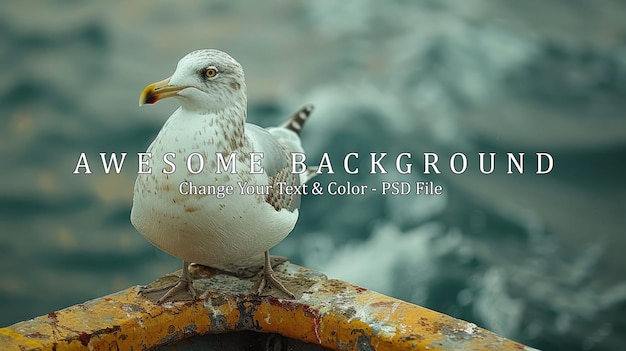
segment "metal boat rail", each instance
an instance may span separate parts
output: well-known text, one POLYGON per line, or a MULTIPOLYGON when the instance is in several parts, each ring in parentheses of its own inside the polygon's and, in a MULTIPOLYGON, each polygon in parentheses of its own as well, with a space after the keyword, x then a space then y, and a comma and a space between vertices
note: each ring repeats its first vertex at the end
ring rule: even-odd
MULTIPOLYGON (((153 296, 140 295, 136 286, 116 293, 79 304, 0 329, 0 350, 156 350, 160 349, 175 350, 206 349, 213 345, 232 343, 227 349, 238 350, 259 343, 265 343, 265 349, 280 349, 269 344, 279 342, 285 345, 292 339, 298 340, 285 349, 303 350, 535 350, 470 323, 339 280, 328 279, 321 273, 286 262, 281 262, 275 269, 279 277, 297 297, 293 300, 270 296, 258 296, 250 292, 259 263, 252 269, 236 266, 213 268, 191 265, 191 272, 199 298, 195 301, 177 301, 156 305, 153 296), (224 340, 224 334, 236 333, 236 337, 224 340)), ((168 274, 150 285, 158 286, 176 279, 176 274, 168 274)))

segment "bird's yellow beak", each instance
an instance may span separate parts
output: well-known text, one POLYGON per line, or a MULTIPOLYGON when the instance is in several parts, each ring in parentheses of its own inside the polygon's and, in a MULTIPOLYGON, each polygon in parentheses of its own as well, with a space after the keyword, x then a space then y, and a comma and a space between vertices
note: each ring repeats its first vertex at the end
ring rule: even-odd
POLYGON ((170 78, 163 79, 164 80, 150 84, 144 88, 140 96, 139 102, 139 106, 146 104, 153 104, 162 99, 174 96, 180 91, 186 88, 185 86, 181 86, 169 85, 170 78))

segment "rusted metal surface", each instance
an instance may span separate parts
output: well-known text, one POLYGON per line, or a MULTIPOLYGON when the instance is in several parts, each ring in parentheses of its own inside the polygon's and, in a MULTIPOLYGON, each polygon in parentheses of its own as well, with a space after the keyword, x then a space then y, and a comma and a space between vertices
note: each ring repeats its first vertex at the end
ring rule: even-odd
MULTIPOLYGON (((225 333, 244 330, 265 333, 272 333, 337 350, 534 350, 528 347, 504 338, 470 323, 428 309, 404 302, 346 282, 326 278, 323 274, 285 262, 277 267, 277 275, 296 296, 295 300, 269 296, 257 296, 249 292, 254 280, 252 271, 236 267, 220 270, 199 266, 192 266, 195 287, 201 295, 198 301, 177 301, 156 305, 150 299, 138 294, 138 287, 132 287, 123 291, 0 329, 0 349, 5 350, 144 350, 154 349, 197 335, 225 333)), ((165 284, 176 276, 168 275, 152 284, 165 284)))

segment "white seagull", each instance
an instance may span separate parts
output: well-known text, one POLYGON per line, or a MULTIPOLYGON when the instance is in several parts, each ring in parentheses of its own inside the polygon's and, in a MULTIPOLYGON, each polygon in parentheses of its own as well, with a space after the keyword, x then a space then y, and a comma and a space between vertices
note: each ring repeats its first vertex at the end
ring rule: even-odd
POLYGON ((291 297, 295 298, 274 275, 268 250, 285 238, 294 229, 299 213, 300 193, 288 194, 285 190, 287 185, 297 187, 307 181, 315 173, 310 170, 302 174, 292 174, 291 152, 303 152, 299 135, 302 127, 312 110, 312 105, 305 106, 280 127, 264 129, 256 125, 246 123, 247 109, 246 86, 242 67, 235 59, 220 50, 204 49, 189 53, 180 60, 173 75, 165 80, 148 85, 141 94, 139 104, 152 104, 162 99, 174 97, 182 104, 169 118, 147 150, 151 155, 151 174, 138 174, 135 184, 131 222, 144 237, 157 247, 183 261, 183 270, 178 282, 160 289, 168 291, 156 302, 161 303, 181 290, 187 289, 195 299, 196 295, 187 266, 192 262, 204 265, 228 264, 263 253, 265 254, 264 267, 257 285, 260 294, 268 283, 291 297), (181 187, 191 184, 205 186, 233 186, 233 194, 224 196, 188 194, 188 190, 181 187), (217 173, 217 153, 225 160, 234 153, 235 174, 230 169, 217 173), (251 173, 251 153, 261 153, 260 162, 263 173, 251 173), (240 194, 241 184, 256 186, 254 194, 240 194), (202 165, 200 159, 206 161, 201 172, 194 174, 202 165), (172 164, 164 162, 165 153, 174 153, 165 158, 172 164), (278 182, 284 182, 282 194, 278 182), (195 152, 197 157, 188 157, 195 152))

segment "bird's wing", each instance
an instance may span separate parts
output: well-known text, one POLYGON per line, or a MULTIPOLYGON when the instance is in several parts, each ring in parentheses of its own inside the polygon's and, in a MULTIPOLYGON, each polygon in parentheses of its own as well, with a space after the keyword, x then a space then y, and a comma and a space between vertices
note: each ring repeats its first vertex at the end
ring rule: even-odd
MULTIPOLYGON (((278 127, 271 127, 266 130, 276 137, 279 142, 286 146, 289 152, 304 153, 301 143, 300 135, 305 124, 314 109, 313 105, 307 104, 299 109, 298 111, 288 118, 286 122, 282 125, 278 127)), ((318 166, 314 166, 312 167, 308 167, 304 173, 300 174, 300 183, 303 184, 307 182, 317 175, 318 166)))
POLYGON ((251 124, 246 124, 246 134, 253 144, 253 151, 263 153, 263 157, 261 164, 268 177, 268 185, 273 186, 265 198, 266 202, 271 205, 278 211, 285 209, 292 212, 299 208, 300 204, 300 194, 295 193, 290 195, 286 188, 300 185, 299 174, 292 174, 291 155, 292 150, 276 136, 268 131, 258 126, 251 124), (282 187, 282 193, 279 183, 281 182, 285 183, 282 187))

